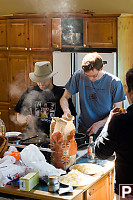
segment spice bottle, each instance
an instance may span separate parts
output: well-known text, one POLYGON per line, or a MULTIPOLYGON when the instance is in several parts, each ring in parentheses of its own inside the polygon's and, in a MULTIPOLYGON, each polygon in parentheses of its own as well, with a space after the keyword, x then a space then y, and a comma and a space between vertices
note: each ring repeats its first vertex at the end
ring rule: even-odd
POLYGON ((57 192, 58 191, 60 186, 59 181, 59 177, 55 175, 52 175, 48 176, 48 191, 51 192, 57 192))
POLYGON ((95 146, 93 139, 93 136, 90 136, 89 139, 89 144, 87 148, 88 148, 88 152, 87 156, 88 158, 88 162, 94 163, 95 161, 95 150, 94 146, 95 146))

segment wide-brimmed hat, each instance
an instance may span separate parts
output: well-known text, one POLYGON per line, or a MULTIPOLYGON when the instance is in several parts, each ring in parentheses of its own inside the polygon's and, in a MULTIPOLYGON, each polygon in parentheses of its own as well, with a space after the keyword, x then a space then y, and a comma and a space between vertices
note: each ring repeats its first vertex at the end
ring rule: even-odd
POLYGON ((54 76, 57 72, 53 72, 52 69, 51 65, 49 61, 43 61, 41 62, 36 62, 35 65, 34 72, 29 73, 29 78, 34 82, 43 82, 49 79, 54 76))

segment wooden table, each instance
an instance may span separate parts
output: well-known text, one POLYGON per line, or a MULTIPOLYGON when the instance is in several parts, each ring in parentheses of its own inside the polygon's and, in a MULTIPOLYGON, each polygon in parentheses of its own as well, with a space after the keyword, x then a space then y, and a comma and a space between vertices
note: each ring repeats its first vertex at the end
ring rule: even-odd
POLYGON ((16 187, 15 187, 8 185, 4 187, 0 187, 0 193, 8 194, 18 196, 30 198, 32 198, 44 200, 86 200, 113 200, 114 196, 113 178, 114 176, 114 162, 112 161, 106 163, 104 168, 103 169, 103 173, 94 175, 96 178, 94 182, 88 185, 80 187, 75 188, 72 193, 68 193, 67 195, 61 195, 53 193, 46 191, 32 189, 30 192, 22 191, 16 187))

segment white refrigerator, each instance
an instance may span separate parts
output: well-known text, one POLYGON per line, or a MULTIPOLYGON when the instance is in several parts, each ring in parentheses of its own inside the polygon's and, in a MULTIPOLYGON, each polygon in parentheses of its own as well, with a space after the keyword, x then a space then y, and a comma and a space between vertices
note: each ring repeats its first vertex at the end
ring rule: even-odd
MULTIPOLYGON (((58 72, 53 78, 53 83, 56 85, 61 86, 65 86, 65 85, 71 76, 76 70, 81 69, 81 65, 83 57, 88 53, 76 52, 64 52, 56 51, 54 52, 53 53, 53 70, 57 72, 58 72)), ((116 57, 117 59, 116 52, 111 52, 113 53, 99 53, 101 56, 103 60, 104 64, 104 70, 112 74, 117 75, 117 64, 116 57)), ((72 99, 76 109, 77 114, 78 116, 79 115, 80 111, 78 94, 74 95, 73 95, 72 99)), ((78 125, 78 117, 77 115, 76 119, 76 129, 78 125)))
MULTIPOLYGON (((83 57, 88 53, 73 52, 75 53, 68 52, 64 52, 56 51, 54 52, 53 53, 53 70, 57 72, 58 72, 53 78, 53 83, 60 86, 64 86, 71 76, 76 70, 81 69, 81 65, 83 57)), ((104 64, 104 70, 111 73, 115 75, 117 75, 116 60, 116 52, 112 52, 114 53, 99 53, 101 56, 103 60, 104 64)))

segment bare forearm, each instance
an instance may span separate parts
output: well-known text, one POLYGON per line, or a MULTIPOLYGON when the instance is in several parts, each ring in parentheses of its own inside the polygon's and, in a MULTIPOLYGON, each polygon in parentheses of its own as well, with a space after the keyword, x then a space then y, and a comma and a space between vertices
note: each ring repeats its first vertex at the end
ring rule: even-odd
POLYGON ((71 114, 69 107, 68 100, 69 99, 67 99, 64 97, 63 96, 60 100, 60 104, 62 109, 64 113, 65 114, 70 113, 71 114))
POLYGON ((61 99, 60 100, 60 104, 62 109, 64 113, 64 115, 67 115, 68 113, 71 114, 69 107, 68 100, 71 96, 71 95, 65 88, 65 91, 61 99))

